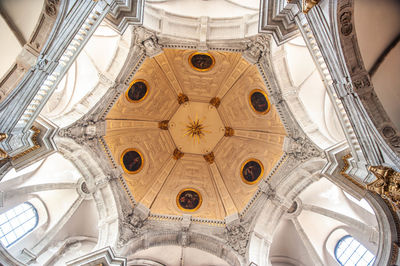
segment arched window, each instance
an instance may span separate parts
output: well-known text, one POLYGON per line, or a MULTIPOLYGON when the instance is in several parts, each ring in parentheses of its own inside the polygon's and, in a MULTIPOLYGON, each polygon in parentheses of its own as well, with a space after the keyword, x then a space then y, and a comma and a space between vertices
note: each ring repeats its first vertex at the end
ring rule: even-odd
POLYGON ((2 244, 6 247, 10 246, 31 231, 37 226, 38 222, 38 216, 36 208, 32 204, 25 202, 11 209, 4 213, 0 214, 0 240, 2 244))
POLYGON ((340 265, 349 266, 363 266, 372 265, 374 261, 375 257, 374 255, 355 239, 352 236, 348 235, 340 239, 337 243, 335 250, 335 256, 340 265))

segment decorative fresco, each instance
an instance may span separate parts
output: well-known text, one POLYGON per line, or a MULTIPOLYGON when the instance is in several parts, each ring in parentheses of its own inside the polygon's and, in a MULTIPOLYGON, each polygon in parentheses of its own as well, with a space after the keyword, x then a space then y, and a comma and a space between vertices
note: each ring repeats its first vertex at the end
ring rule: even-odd
POLYGON ((136 80, 132 82, 129 88, 126 92, 126 96, 129 101, 132 102, 139 102, 143 100, 147 95, 148 93, 149 87, 146 81, 144 80, 136 80))
POLYGON ((135 149, 126 149, 121 156, 121 164, 123 168, 127 173, 132 174, 138 173, 142 168, 143 166, 143 158, 140 152, 135 149))
POLYGON ((261 90, 256 89, 258 90, 253 90, 250 94, 249 100, 250 104, 250 105, 254 111, 261 114, 267 114, 270 108, 270 104, 266 94, 261 90))
POLYGON ((264 170, 264 168, 262 164, 259 160, 255 159, 250 159, 243 163, 243 164, 241 168, 241 176, 244 182, 248 184, 253 184, 257 182, 260 177, 262 177, 264 170))
POLYGON ((193 211, 197 210, 200 206, 202 202, 202 200, 201 196, 199 192, 193 189, 184 189, 178 194, 177 199, 177 205, 181 210, 188 211, 193 211))
POLYGON ((214 66, 215 62, 214 58, 209 54, 207 53, 193 53, 189 58, 189 64, 195 69, 199 71, 207 71, 211 69, 214 66))

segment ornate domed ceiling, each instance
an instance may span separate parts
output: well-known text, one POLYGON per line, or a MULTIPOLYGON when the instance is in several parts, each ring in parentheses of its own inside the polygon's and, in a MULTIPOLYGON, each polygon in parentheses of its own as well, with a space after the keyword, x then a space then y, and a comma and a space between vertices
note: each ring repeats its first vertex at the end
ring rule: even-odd
POLYGON ((208 53, 201 53, 191 50, 164 49, 162 53, 152 58, 147 58, 136 73, 130 86, 126 93, 121 95, 106 117, 106 134, 104 138, 111 152, 114 161, 122 167, 124 179, 134 199, 149 208, 154 214, 180 215, 187 213, 197 217, 222 220, 227 216, 242 211, 257 191, 257 182, 267 176, 283 154, 283 143, 286 133, 275 108, 270 103, 261 77, 256 67, 250 64, 237 53, 212 51, 208 53))

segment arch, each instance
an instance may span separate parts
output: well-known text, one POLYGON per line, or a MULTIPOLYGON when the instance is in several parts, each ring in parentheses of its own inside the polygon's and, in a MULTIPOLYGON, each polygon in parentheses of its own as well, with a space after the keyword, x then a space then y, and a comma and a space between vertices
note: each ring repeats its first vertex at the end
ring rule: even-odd
POLYGON ((182 231, 177 231, 172 229, 170 230, 167 229, 163 230, 146 231, 139 236, 132 238, 132 240, 122 246, 118 252, 120 254, 129 258, 130 255, 142 250, 152 247, 167 246, 184 246, 201 250, 211 254, 225 261, 230 265, 235 266, 239 266, 244 265, 243 257, 234 252, 233 249, 229 248, 224 240, 214 237, 195 232, 188 232, 186 236, 182 234, 182 231), (186 241, 187 245, 181 244, 186 241))
POLYGON ((74 166, 78 169, 85 181, 88 189, 92 194, 96 204, 99 220, 99 238, 96 248, 100 248, 108 245, 112 247, 116 246, 119 231, 117 218, 119 215, 120 207, 117 203, 118 197, 115 193, 119 194, 119 190, 114 190, 115 182, 108 182, 108 174, 100 166, 107 167, 109 163, 102 161, 102 158, 97 157, 92 154, 90 149, 84 149, 72 139, 59 137, 55 139, 60 152, 65 158, 71 161, 74 166))
POLYGON ((399 162, 398 157, 400 150, 398 143, 400 132, 393 122, 389 117, 376 93, 370 77, 364 65, 363 59, 361 55, 354 23, 354 0, 345 3, 340 1, 332 2, 332 13, 331 20, 333 28, 333 37, 338 53, 339 60, 343 63, 346 70, 352 81, 352 90, 359 94, 359 108, 370 128, 372 134, 376 139, 381 149, 385 151, 392 161, 398 165, 399 162))
POLYGON ((38 224, 39 218, 36 208, 32 204, 28 202, 24 202, 7 211, 0 214, 0 240, 2 244, 8 248, 15 243, 25 236, 30 232, 36 228, 38 224))

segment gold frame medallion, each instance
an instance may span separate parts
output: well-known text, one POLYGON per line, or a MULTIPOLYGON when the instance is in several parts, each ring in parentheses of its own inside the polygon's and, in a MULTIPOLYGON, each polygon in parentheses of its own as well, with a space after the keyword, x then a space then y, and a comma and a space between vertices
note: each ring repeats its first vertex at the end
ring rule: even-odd
POLYGON ((255 158, 249 158, 251 159, 247 159, 244 163, 242 163, 240 170, 240 175, 242 179, 243 182, 247 184, 252 185, 256 183, 263 177, 264 173, 264 167, 261 161, 255 158), (261 167, 261 172, 258 178, 255 180, 251 182, 245 179, 243 175, 243 169, 246 164, 251 161, 254 161, 258 163, 261 167))
POLYGON ((197 71, 203 72, 211 70, 214 67, 215 63, 215 58, 209 53, 197 52, 195 52, 191 54, 188 59, 189 64, 192 68, 193 69, 197 71), (205 69, 201 69, 196 67, 192 64, 191 60, 195 55, 199 55, 200 54, 209 56, 212 60, 212 62, 211 66, 205 69))
POLYGON ((251 108, 255 113, 264 115, 266 114, 270 111, 271 105, 271 104, 267 95, 263 90, 259 89, 253 89, 249 94, 248 98, 249 104, 251 108), (266 99, 267 103, 268 103, 268 107, 266 111, 262 112, 257 111, 254 107, 251 102, 251 97, 255 92, 259 92, 263 94, 266 99))
POLYGON ((150 90, 150 87, 147 81, 142 79, 134 79, 130 84, 128 88, 125 92, 125 96, 128 101, 133 103, 137 103, 143 101, 147 96, 150 90), (136 83, 139 83, 137 82, 141 82, 145 84, 147 89, 145 94, 141 99, 137 100, 132 100, 130 97, 129 99, 128 93, 132 86, 136 83))
POLYGON ((142 154, 138 149, 132 148, 128 148, 123 151, 120 157, 120 163, 124 171, 129 174, 135 174, 139 172, 143 169, 144 163, 144 158, 142 154), (131 171, 126 168, 123 162, 123 158, 126 153, 131 152, 129 151, 134 151, 138 153, 141 158, 142 162, 142 163, 139 169, 135 170, 136 171, 131 171))
POLYGON ((197 190, 193 188, 185 188, 187 189, 183 189, 177 194, 176 199, 176 204, 179 209, 185 212, 194 212, 199 209, 202 204, 202 197, 201 193, 197 190), (179 203, 179 198, 182 193, 186 191, 192 191, 196 192, 199 196, 199 204, 193 209, 186 209, 182 207, 179 203))

